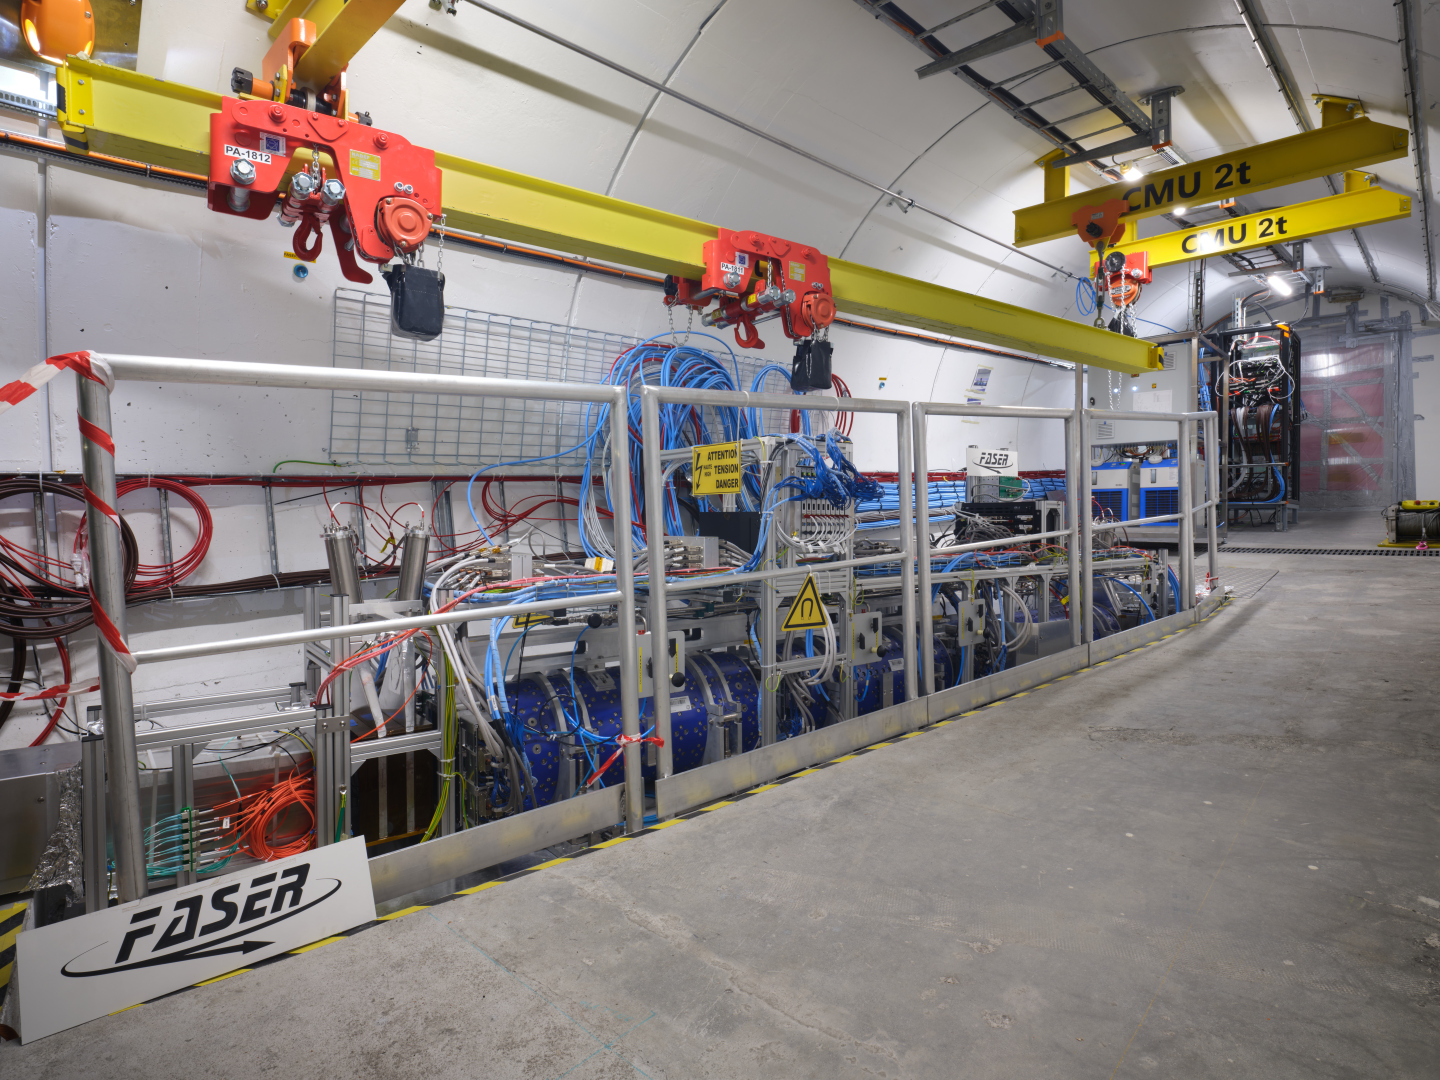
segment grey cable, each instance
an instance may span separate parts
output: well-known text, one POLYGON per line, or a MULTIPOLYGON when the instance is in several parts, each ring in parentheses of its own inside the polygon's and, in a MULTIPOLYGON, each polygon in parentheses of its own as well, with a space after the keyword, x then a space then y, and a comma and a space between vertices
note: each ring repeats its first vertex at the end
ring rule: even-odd
POLYGON ((874 182, 658 82, 482 0, 466 0, 470 4, 641 83, 658 92, 674 98, 754 136, 789 151, 871 189, 896 199, 904 210, 917 209, 1010 252, 1035 262, 1072 280, 1077 278, 1073 273, 976 230, 889 187, 874 182))

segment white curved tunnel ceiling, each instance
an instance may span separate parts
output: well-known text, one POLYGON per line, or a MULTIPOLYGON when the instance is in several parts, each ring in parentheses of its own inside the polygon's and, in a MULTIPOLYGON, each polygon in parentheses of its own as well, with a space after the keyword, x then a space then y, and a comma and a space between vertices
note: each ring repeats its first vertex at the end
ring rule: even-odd
MULTIPOLYGON (((874 191, 715 119, 463 2, 453 17, 412 0, 351 64, 353 99, 422 144, 733 227, 753 228, 818 245, 834 255, 1059 314, 1072 304, 1073 283, 1035 262, 918 211, 905 213, 874 191), (396 103, 397 71, 408 72, 414 92, 396 103)), ((855 0, 673 0, 667 3, 506 0, 508 10, 880 184, 890 185, 989 236, 1010 240, 1013 209, 1040 201, 1041 177, 1033 162, 1051 146, 952 74, 920 80, 913 74, 925 55, 855 0)), ((1175 103, 1174 142, 1191 159, 1293 134, 1297 128, 1230 0, 1158 4, 1141 0, 1068 0, 1065 31, 1132 99, 1163 85, 1185 86, 1175 103)), ((1396 13, 1389 0, 1263 0, 1259 6, 1317 126, 1311 92, 1360 98, 1376 121, 1407 127, 1396 13)), ((1424 294, 1427 281, 1418 213, 1409 220, 1364 229, 1382 281, 1424 294)), ((1314 241, 1309 261, 1329 264, 1331 283, 1370 282, 1351 233, 1314 241)), ((1157 322, 1184 321, 1183 266, 1161 271, 1141 303, 1157 322)), ((991 79, 1019 73, 1045 60, 1031 44, 975 63, 991 79)), ((905 0, 898 7, 920 25, 932 26, 974 5, 965 0, 905 0)), ((993 9, 937 36, 953 49, 1010 24, 993 9)), ((1319 179, 1249 197, 1247 209, 1281 205, 1329 194, 1319 179)), ((1026 251, 1074 273, 1085 265, 1079 241, 1059 240, 1026 251)), ((1414 164, 1404 159, 1374 166, 1384 186, 1415 195, 1414 164)), ((1212 259, 1212 318, 1247 280, 1230 281, 1228 264, 1212 259)), ((1014 86, 1027 101, 1061 90, 1068 77, 1054 70, 1014 86)), ((1440 16, 1422 21, 1424 68, 1440 54, 1440 16)), ((1074 95, 1038 109, 1050 120, 1080 109, 1074 95)), ((1115 123, 1106 111, 1068 128, 1076 134, 1115 123)), ((1085 169, 1075 169, 1074 187, 1100 182, 1085 169)), ((1173 227, 1154 218, 1145 233, 1173 227)))
MULTIPOLYGON (((454 16, 410 0, 350 64, 352 102, 422 145, 736 228, 751 228, 814 244, 833 255, 1056 314, 1073 313, 1074 282, 1025 256, 1083 273, 1086 253, 1077 240, 1057 240, 1016 253, 917 210, 904 214, 890 199, 463 2, 454 16)), ((1012 210, 1040 201, 1042 180, 1034 161, 1051 146, 953 74, 917 79, 925 55, 857 0, 499 0, 499 6, 866 178, 895 188, 982 234, 1007 242, 1013 235, 1012 210)), ((1297 128, 1241 22, 1234 0, 1067 0, 1065 31, 1132 99, 1163 85, 1186 87, 1175 101, 1174 143, 1191 159, 1293 134, 1297 128)), ((1397 16, 1390 0, 1257 0, 1315 124, 1311 92, 1358 97, 1377 121, 1407 127, 1397 16)), ((139 70, 225 91, 231 66, 253 64, 267 45, 262 24, 233 1, 219 10, 178 0, 146 0, 139 70)), ((1424 295, 1427 281, 1418 212, 1411 219, 1364 229, 1382 281, 1424 295)), ((1185 324, 1184 266, 1161 269, 1143 297, 1141 314, 1160 323, 1185 324)), ((1370 283, 1351 233, 1314 241, 1309 260, 1330 265, 1330 283, 1370 283)), ((1429 99, 1440 87, 1440 13, 1421 19, 1427 118, 1438 115, 1429 99)), ((1210 259, 1208 320, 1224 312, 1233 291, 1254 287, 1219 259, 1210 259)), ((1025 71, 1046 59, 1031 43, 974 64, 990 79, 1025 71)), ((975 5, 971 0, 903 0, 897 7, 921 26, 932 26, 975 5)), ((951 49, 981 38, 1009 21, 992 10, 938 35, 951 49)), ((1247 209, 1284 205, 1329 193, 1319 179, 1249 197, 1247 209)), ((1413 161, 1403 159, 1374 166, 1384 186, 1415 196, 1413 161)), ((1063 88, 1066 78, 1053 70, 1014 87, 1028 102, 1063 88)), ((1037 108, 1052 121, 1082 108, 1073 95, 1037 108)), ((1107 111, 1068 128, 1077 135, 1115 122, 1107 111)), ((1099 183, 1087 168, 1076 168, 1072 187, 1099 183)), ((1142 235, 1172 227, 1158 217, 1142 224, 1142 235)))

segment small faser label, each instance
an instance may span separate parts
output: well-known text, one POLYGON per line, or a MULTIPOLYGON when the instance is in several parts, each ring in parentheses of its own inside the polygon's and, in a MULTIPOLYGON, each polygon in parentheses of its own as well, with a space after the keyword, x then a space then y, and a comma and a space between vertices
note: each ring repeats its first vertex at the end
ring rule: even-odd
POLYGON ((272 155, 261 151, 238 147, 228 144, 224 144, 223 153, 227 157, 246 160, 256 163, 269 165, 272 161, 272 155))

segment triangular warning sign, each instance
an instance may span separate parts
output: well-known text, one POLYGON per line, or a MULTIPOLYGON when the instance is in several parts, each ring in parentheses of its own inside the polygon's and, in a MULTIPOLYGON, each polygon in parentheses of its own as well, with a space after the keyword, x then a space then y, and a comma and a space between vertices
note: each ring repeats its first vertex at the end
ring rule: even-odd
POLYGON ((793 601, 788 614, 781 628, 782 632, 823 629, 828 625, 827 615, 819 594, 815 577, 811 573, 806 579, 799 593, 793 601))

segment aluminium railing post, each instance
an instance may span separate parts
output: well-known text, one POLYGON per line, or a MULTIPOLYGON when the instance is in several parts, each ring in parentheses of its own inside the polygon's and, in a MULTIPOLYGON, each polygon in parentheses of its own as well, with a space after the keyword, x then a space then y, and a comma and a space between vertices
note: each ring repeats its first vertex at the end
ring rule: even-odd
POLYGON ((1177 445, 1179 498, 1181 515, 1179 523, 1180 558, 1181 610, 1190 610, 1195 604, 1194 566, 1195 562, 1194 541, 1194 505, 1192 420, 1183 419, 1178 422, 1179 428, 1177 445))
POLYGON ((928 530, 930 504, 928 478, 928 423, 925 403, 917 402, 912 405, 916 491, 915 535, 918 564, 919 629, 919 647, 922 652, 920 659, 923 675, 921 692, 927 694, 933 691, 935 683, 934 642, 934 624, 931 579, 930 539, 928 530))
MULTIPOLYGON (((133 692, 131 674, 119 655, 107 643, 97 624, 97 654, 103 710, 108 781, 113 818, 115 862, 121 902, 144 898, 148 893, 139 800, 139 782, 134 740, 133 692)), ((107 617, 122 643, 127 639, 124 564, 119 523, 93 504, 86 518, 90 555, 90 590, 96 616, 107 617)), ((84 482, 87 492, 105 508, 117 507, 114 448, 87 437, 82 439, 84 482)), ((79 416, 108 441, 111 434, 111 393, 104 383, 77 374, 79 416)))
POLYGON ((1219 586, 1218 561, 1218 517, 1220 509, 1218 438, 1218 414, 1212 413, 1204 419, 1206 458, 1207 489, 1206 500, 1213 503, 1207 510, 1207 544, 1209 579, 1209 587, 1213 590, 1219 586))
POLYGON ((669 682, 665 672, 668 641, 666 614, 664 491, 659 416, 660 400, 651 387, 644 387, 641 392, 643 461, 648 558, 647 575, 649 594, 650 677, 652 690, 652 709, 655 735, 660 741, 657 757, 657 782, 673 773, 673 742, 671 730, 669 682))
MULTIPOLYGON (((1068 620, 1072 648, 1081 645, 1083 639, 1081 620, 1073 602, 1080 590, 1081 534, 1079 518, 1079 473, 1081 466, 1078 438, 1082 421, 1078 406, 1064 422, 1065 429, 1066 483, 1065 505, 1066 521, 1069 532, 1067 539, 1067 554, 1068 594, 1072 599, 1070 615, 1068 620)), ((1048 611, 1049 600, 1047 588, 1045 603, 1048 611)))
MULTIPOLYGON (((898 487, 900 519, 902 620, 905 630, 903 641, 904 680, 907 701, 914 701, 918 695, 918 683, 916 667, 917 609, 916 601, 914 528, 904 526, 912 521, 915 511, 913 457, 913 438, 910 409, 902 409, 897 412, 898 487)), ((933 648, 927 651, 928 670, 933 670, 933 648)), ((928 604, 923 609, 929 621, 928 604)))
MULTIPOLYGON (((778 686, 771 686, 779 658, 777 649, 780 620, 778 615, 779 593, 773 576, 766 576, 762 582, 759 638, 761 654, 757 658, 761 674, 761 745, 768 746, 778 741, 778 686)), ((771 521, 765 523, 762 569, 772 571, 776 566, 777 544, 777 529, 772 511, 771 521)), ((760 465, 762 514, 766 513, 763 505, 766 465, 762 448, 762 460, 760 465)))
MULTIPOLYGON (((617 607, 622 715, 622 733, 633 738, 640 736, 638 643, 635 633, 635 599, 631 493, 627 387, 616 387, 609 407, 611 471, 608 478, 614 493, 613 540, 616 557, 617 590, 625 597, 617 607)), ((627 833, 636 833, 644 827, 644 797, 641 743, 626 743, 623 754, 625 785, 625 824, 627 833)))
MULTIPOLYGON (((180 866, 175 876, 177 886, 192 884, 198 879, 195 853, 198 849, 193 764, 194 753, 191 744, 183 742, 171 745, 171 760, 173 811, 179 822, 180 841, 182 848, 178 861, 180 866)), ((152 774, 151 782, 156 784, 157 780, 152 774)))
POLYGON ((81 809, 82 868, 85 910, 88 914, 108 907, 109 884, 106 871, 107 865, 105 745, 103 736, 88 734, 81 737, 81 774, 82 778, 81 809))
POLYGON ((1077 364, 1075 371, 1075 406, 1077 429, 1076 443, 1078 454, 1077 467, 1079 483, 1076 499, 1080 541, 1079 580, 1077 584, 1072 570, 1070 602, 1072 620, 1078 613, 1081 623, 1082 643, 1094 642, 1093 599, 1093 519, 1091 486, 1089 412, 1087 407, 1084 366, 1077 364))

